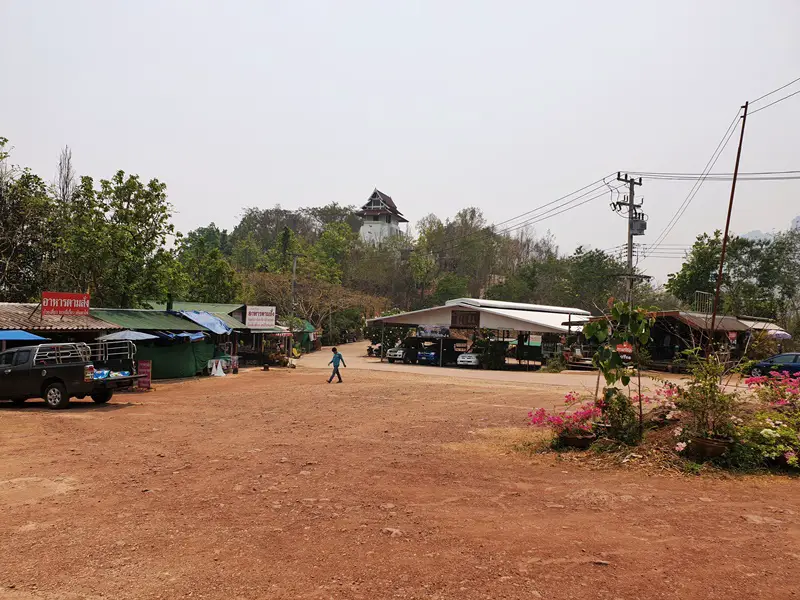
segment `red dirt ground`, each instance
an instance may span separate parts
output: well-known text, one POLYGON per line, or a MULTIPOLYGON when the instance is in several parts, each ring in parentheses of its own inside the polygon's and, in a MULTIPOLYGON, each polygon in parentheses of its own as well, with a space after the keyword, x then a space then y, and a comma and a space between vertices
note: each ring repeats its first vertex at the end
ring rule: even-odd
POLYGON ((67 411, 46 411, 40 402, 0 406, 0 544, 3 550, 0 597, 18 600, 196 598, 218 599, 383 598, 450 599, 523 598, 682 599, 791 598, 800 595, 800 483, 785 477, 702 478, 651 476, 635 471, 593 471, 548 455, 531 457, 511 450, 512 443, 527 438, 523 420, 530 407, 558 402, 564 388, 513 382, 470 380, 398 371, 344 370, 344 385, 326 385, 327 372, 309 368, 292 371, 248 371, 237 376, 158 385, 154 393, 119 395, 106 407, 78 401, 67 411))

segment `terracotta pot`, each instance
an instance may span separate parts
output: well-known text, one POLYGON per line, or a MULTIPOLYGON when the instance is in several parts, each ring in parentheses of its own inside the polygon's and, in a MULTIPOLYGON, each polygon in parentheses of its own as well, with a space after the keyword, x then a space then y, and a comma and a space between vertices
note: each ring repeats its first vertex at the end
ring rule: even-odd
POLYGON ((688 447, 689 454, 697 458, 704 458, 702 459, 715 458, 721 456, 732 446, 734 440, 730 439, 725 440, 708 438, 691 438, 688 447))
POLYGON ((563 434, 559 435, 560 444, 565 447, 570 447, 584 449, 590 447, 597 437, 594 433, 588 433, 579 435, 563 434))

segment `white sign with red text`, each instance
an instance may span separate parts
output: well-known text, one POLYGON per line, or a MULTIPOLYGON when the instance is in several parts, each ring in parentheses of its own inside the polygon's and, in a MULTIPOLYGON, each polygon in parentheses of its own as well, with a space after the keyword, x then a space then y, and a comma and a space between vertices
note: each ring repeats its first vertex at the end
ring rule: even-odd
POLYGON ((276 308, 273 306, 247 306, 245 317, 245 325, 250 329, 265 329, 274 328, 276 324, 276 308))

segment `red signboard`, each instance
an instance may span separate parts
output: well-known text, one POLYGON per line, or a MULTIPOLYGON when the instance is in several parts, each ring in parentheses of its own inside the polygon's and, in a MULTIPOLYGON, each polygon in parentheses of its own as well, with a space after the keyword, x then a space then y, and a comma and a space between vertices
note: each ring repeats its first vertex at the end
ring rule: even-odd
POLYGON ((151 385, 152 361, 148 360, 137 360, 137 374, 141 376, 137 382, 137 387, 140 389, 150 389, 151 385))
POLYGON ((616 346, 616 350, 622 359, 622 360, 627 362, 631 360, 633 351, 633 347, 631 343, 626 341, 616 346))
POLYGON ((41 312, 42 316, 55 315, 88 315, 90 304, 90 294, 51 292, 46 291, 42 293, 41 312))

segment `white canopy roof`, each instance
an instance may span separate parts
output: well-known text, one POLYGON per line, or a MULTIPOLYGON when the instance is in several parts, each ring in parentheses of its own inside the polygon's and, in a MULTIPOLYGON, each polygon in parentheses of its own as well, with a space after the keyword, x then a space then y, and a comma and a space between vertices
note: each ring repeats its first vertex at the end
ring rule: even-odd
POLYGON ((522 311, 551 312, 576 315, 591 316, 590 312, 585 310, 574 308, 512 302, 482 299, 462 298, 446 301, 445 306, 456 305, 467 305, 475 307, 502 309, 510 309, 522 311))
POLYGON ((772 337, 776 339, 791 339, 791 335, 776 324, 772 322, 751 320, 740 318, 737 319, 750 330, 764 331, 768 337, 772 337))
POLYGON ((572 320, 584 322, 586 316, 590 316, 589 312, 582 309, 475 299, 464 298, 449 301, 443 306, 437 307, 367 320, 371 324, 383 323, 389 325, 430 325, 451 326, 453 310, 462 311, 473 311, 479 313, 479 328, 498 330, 511 330, 536 333, 566 333, 570 331, 576 332, 581 330, 580 325, 570 326, 561 324, 572 320))

